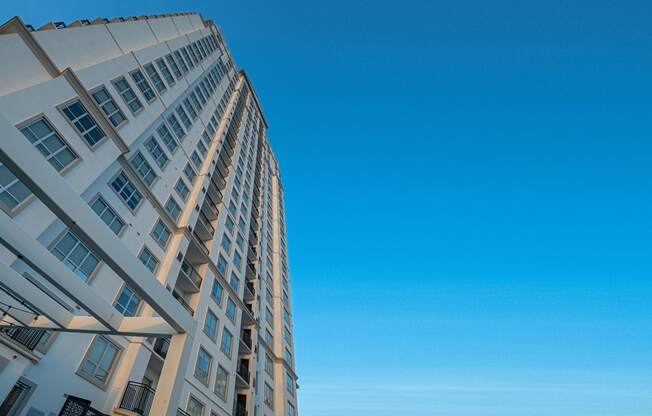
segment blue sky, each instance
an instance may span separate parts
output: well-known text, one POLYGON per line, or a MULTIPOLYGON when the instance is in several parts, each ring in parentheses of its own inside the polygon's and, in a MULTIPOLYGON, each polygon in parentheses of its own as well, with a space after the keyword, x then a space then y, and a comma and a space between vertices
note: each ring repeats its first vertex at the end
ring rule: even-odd
POLYGON ((651 244, 652 221, 650 111, 652 60, 652 3, 640 1, 458 1, 198 2, 99 2, 59 1, 49 6, 23 0, 3 2, 4 18, 17 14, 35 25, 52 20, 196 10, 222 27, 237 63, 250 73, 270 123, 269 133, 282 168, 285 185, 301 414, 305 416, 603 416, 652 415, 651 244))

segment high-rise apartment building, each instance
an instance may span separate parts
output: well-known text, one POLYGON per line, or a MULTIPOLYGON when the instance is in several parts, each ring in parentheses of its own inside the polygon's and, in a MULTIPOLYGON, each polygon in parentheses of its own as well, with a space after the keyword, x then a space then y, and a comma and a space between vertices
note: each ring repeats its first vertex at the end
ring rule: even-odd
POLYGON ((295 416, 297 412, 292 323, 283 195, 279 169, 266 134, 267 122, 246 72, 237 70, 219 28, 194 12, 148 16, 49 23, 36 30, 15 17, 0 27, 0 305, 0 415, 19 416, 94 415, 295 416))

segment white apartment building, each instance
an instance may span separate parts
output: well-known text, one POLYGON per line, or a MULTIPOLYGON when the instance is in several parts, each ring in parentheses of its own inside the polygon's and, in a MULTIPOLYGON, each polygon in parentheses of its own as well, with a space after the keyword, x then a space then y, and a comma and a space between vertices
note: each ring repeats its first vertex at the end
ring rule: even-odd
POLYGON ((220 416, 295 416, 297 412, 292 320, 282 185, 278 165, 267 138, 267 122, 246 72, 237 69, 218 27, 194 12, 49 23, 36 30, 15 17, 0 26, 0 298, 0 415, 17 416, 165 415, 220 416))

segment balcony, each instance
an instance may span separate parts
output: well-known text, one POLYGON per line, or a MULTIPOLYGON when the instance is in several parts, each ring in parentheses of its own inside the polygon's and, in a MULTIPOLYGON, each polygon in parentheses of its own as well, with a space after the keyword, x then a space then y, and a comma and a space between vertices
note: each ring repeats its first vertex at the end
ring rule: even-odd
POLYGON ((251 303, 245 303, 245 309, 243 309, 242 318, 242 325, 251 325, 255 324, 255 319, 254 314, 253 307, 251 303))
POLYGON ((168 337, 161 337, 156 339, 153 349, 161 358, 165 359, 170 345, 170 338, 168 337))
POLYGON ((249 262, 248 261, 247 265, 245 273, 246 273, 246 278, 249 279, 254 279, 256 278, 256 274, 255 263, 249 262))
POLYGON ((239 355, 247 355, 252 353, 252 338, 251 333, 252 333, 250 329, 242 329, 240 339, 240 344, 239 355))
POLYGON ((194 315, 194 311, 190 305, 187 302, 182 295, 175 290, 175 291, 172 292, 173 297, 192 315, 194 315))
POLYGON ((214 228, 211 224, 211 222, 201 210, 200 210, 198 218, 194 229, 195 233, 200 240, 204 242, 212 239, 215 232, 214 228))
POLYGON ((176 286, 180 289, 185 293, 196 293, 200 290, 202 279, 193 265, 184 259, 181 265, 179 276, 176 286))
POLYGON ((119 408, 131 411, 139 415, 148 416, 153 400, 155 394, 155 390, 149 386, 145 384, 132 381, 129 381, 122 397, 119 408))
POLYGON ((216 206, 223 201, 223 195, 221 191, 224 187, 226 183, 221 177, 217 180, 215 179, 215 175, 213 175, 210 182, 208 187, 207 194, 210 199, 216 206))
POLYGON ((237 371, 236 384, 240 387, 245 388, 249 387, 250 379, 249 364, 249 360, 245 359, 241 359, 237 371))
POLYGON ((255 263, 257 259, 257 255, 255 249, 254 249, 250 247, 247 253, 247 257, 248 263, 255 263))
POLYGON ((33 351, 39 343, 47 331, 45 330, 39 330, 26 328, 15 326, 9 327, 0 327, 0 333, 4 336, 19 344, 30 351, 33 351))
POLYGON ((227 157, 223 151, 219 157, 216 164, 216 171, 214 172, 214 176, 218 176, 224 181, 228 176, 229 172, 228 167, 230 164, 230 160, 228 156, 227 157))
POLYGON ((256 292, 255 287, 253 282, 249 280, 245 281, 244 298, 246 300, 253 300, 255 297, 256 292))
POLYGON ((245 406, 240 403, 237 403, 236 408, 235 416, 247 416, 247 411, 245 407, 245 406))
POLYGON ((219 212, 216 207, 218 203, 213 201, 211 197, 207 194, 202 207, 202 211, 208 219, 209 221, 213 221, 217 220, 219 212))

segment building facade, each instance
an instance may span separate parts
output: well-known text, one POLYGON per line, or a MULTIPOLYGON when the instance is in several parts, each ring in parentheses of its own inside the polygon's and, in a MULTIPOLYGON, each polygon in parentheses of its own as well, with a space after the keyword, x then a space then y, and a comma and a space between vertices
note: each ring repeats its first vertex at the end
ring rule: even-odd
POLYGON ((94 415, 295 416, 297 412, 290 285, 288 271, 283 194, 279 168, 267 136, 267 122, 246 72, 237 69, 218 27, 194 12, 148 16, 49 23, 36 30, 15 17, 0 27, 0 188, 0 415, 19 416, 94 415))

